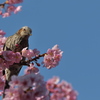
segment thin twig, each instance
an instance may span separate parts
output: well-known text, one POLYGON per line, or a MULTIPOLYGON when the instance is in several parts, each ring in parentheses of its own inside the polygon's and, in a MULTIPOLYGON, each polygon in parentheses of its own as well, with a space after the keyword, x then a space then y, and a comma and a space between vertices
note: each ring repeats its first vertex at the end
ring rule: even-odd
POLYGON ((20 65, 28 65, 29 67, 29 63, 33 61, 37 61, 37 59, 41 58, 39 57, 43 57, 47 54, 45 53, 40 55, 39 55, 36 57, 30 60, 25 60, 27 61, 20 62, 20 65))
POLYGON ((6 1, 4 3, 0 4, 0 7, 3 8, 6 6, 4 5, 9 3, 10 2, 6 1))

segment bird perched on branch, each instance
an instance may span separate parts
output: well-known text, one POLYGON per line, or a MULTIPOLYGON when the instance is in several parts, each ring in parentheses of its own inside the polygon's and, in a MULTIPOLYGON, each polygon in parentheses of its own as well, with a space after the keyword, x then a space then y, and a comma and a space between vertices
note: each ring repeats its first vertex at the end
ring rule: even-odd
MULTIPOLYGON (((20 29, 13 35, 7 38, 7 39, 4 45, 3 50, 5 51, 9 51, 7 50, 11 51, 16 52, 21 52, 22 49, 29 46, 28 43, 29 36, 31 35, 32 31, 28 26, 25 26, 20 29)), ((5 73, 6 78, 5 89, 9 88, 9 84, 8 84, 11 79, 11 76, 14 75, 18 75, 18 72, 19 74, 21 67, 22 69, 22 65, 15 63, 8 68, 6 68, 4 73, 5 73)), ((25 60, 25 58, 21 59, 24 60, 25 60)))

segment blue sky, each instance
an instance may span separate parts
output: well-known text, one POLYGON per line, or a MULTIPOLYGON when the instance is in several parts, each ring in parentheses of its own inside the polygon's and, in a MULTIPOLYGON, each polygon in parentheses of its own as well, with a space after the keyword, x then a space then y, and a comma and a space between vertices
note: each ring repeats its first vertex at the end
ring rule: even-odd
POLYGON ((4 19, 0 17, 0 29, 2 29, 7 33, 6 36, 9 36, 13 34, 20 28, 23 26, 28 26, 32 28, 33 32, 33 34, 29 41, 30 45, 30 49, 34 49, 35 48, 40 49, 41 53, 45 53, 48 48, 50 48, 56 44, 58 44, 60 48, 64 51, 62 60, 61 60, 60 64, 56 68, 49 70, 45 68, 40 68, 41 72, 45 79, 46 80, 52 77, 53 76, 58 76, 62 79, 60 80, 65 80, 72 84, 74 89, 78 91, 79 95, 78 96, 78 100, 100 100, 100 0, 24 0, 23 4, 19 4, 23 6, 21 12, 17 14, 10 17, 4 19))

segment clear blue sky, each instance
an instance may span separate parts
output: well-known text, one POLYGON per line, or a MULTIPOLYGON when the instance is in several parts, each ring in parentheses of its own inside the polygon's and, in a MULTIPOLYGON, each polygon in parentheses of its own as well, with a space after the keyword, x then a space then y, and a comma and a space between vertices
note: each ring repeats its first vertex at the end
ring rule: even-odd
POLYGON ((45 79, 46 80, 50 78, 55 75, 60 77, 60 78, 69 82, 72 84, 74 89, 78 91, 79 95, 78 96, 78 100, 100 100, 100 0, 24 0, 23 4, 22 12, 18 13, 17 15, 13 15, 10 17, 3 19, 0 16, 0 29, 2 29, 6 32, 7 32, 6 36, 9 36, 13 34, 20 28, 23 26, 28 26, 32 28, 33 32, 32 38, 31 36, 30 39, 30 48, 32 49, 36 48, 40 50, 42 54, 43 53, 46 52, 47 49, 52 47, 53 45, 58 44, 60 47, 64 52, 63 57, 60 63, 56 68, 49 70, 45 68, 40 68, 41 70, 41 74, 44 75, 45 79))

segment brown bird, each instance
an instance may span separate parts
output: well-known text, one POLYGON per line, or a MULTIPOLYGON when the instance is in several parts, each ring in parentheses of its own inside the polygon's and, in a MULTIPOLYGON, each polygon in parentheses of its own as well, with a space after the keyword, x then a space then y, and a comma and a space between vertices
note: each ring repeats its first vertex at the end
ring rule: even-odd
MULTIPOLYGON (((31 35, 32 31, 28 26, 25 26, 23 27, 19 30, 13 35, 7 38, 7 39, 4 45, 3 50, 5 51, 9 51, 7 50, 11 51, 16 52, 21 52, 22 49, 26 47, 29 47, 28 40, 29 36, 31 35)), ((5 89, 4 90, 8 88, 9 88, 9 84, 8 84, 11 79, 11 76, 14 75, 18 75, 22 67, 22 65, 15 63, 14 64, 10 66, 10 67, 5 69, 4 73, 6 77, 5 89)), ((21 59, 24 60, 25 60, 25 58, 21 59)))

